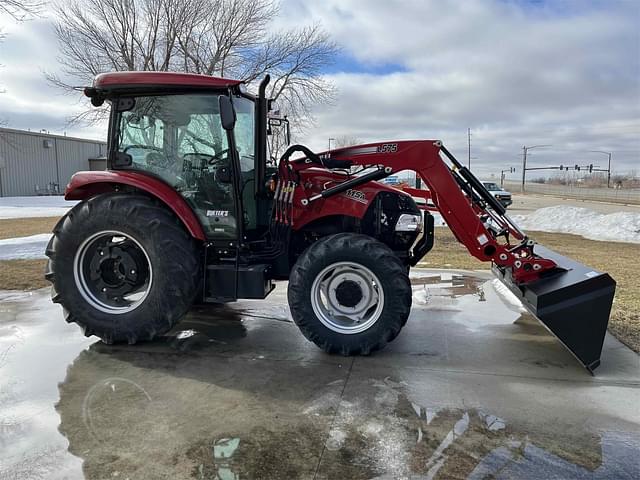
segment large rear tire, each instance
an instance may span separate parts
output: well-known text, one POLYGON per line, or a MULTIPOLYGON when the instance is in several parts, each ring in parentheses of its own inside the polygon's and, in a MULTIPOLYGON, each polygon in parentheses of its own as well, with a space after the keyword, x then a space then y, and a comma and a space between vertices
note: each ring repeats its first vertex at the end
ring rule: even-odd
POLYGON ((397 256, 384 244, 368 236, 349 233, 343 233, 324 238, 311 245, 298 259, 291 272, 288 290, 288 300, 293 319, 305 337, 329 353, 340 353, 344 355, 367 355, 371 352, 382 348, 396 337, 406 322, 410 312, 412 296, 411 285, 405 268, 397 256))
POLYGON ((139 340, 149 340, 170 330, 189 309, 195 297, 200 279, 200 260, 196 243, 176 217, 166 208, 146 196, 121 193, 108 193, 94 197, 75 206, 56 226, 46 251, 49 258, 46 277, 52 284, 52 299, 63 306, 67 322, 75 322, 82 328, 86 336, 96 335, 106 343, 127 341, 130 345, 139 340))

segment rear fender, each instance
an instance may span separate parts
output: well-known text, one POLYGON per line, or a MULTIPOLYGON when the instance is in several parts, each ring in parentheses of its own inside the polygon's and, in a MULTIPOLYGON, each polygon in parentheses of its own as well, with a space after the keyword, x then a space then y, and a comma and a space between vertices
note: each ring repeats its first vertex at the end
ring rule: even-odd
POLYGON ((191 235, 195 238, 203 241, 206 239, 203 228, 193 210, 182 196, 166 183, 154 177, 137 172, 127 171, 88 171, 76 173, 71 179, 65 191, 65 200, 85 200, 105 192, 117 191, 119 186, 126 185, 148 193, 171 209, 180 220, 191 235))

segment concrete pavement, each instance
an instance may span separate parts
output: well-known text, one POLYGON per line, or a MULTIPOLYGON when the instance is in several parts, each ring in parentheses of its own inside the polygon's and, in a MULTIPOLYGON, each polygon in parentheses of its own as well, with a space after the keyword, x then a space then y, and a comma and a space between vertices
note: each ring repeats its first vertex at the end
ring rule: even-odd
POLYGON ((414 308, 405 329, 386 349, 371 356, 351 358, 326 355, 304 339, 290 319, 286 301, 286 284, 281 284, 267 301, 243 301, 216 308, 196 309, 168 335, 153 342, 109 347, 83 336, 75 326, 64 323, 60 308, 50 303, 47 292, 3 294, 0 315, 0 478, 77 478, 337 479, 530 478, 640 478, 640 357, 607 335, 601 366, 593 377, 487 273, 418 270, 414 275, 414 308))

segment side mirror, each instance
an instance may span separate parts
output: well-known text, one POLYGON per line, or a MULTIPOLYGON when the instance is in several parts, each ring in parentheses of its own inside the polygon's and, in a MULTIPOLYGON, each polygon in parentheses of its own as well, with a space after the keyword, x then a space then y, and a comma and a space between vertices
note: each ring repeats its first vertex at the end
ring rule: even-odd
POLYGON ((268 135, 273 135, 272 127, 280 127, 280 128, 284 126, 284 134, 287 146, 291 144, 290 125, 289 121, 287 116, 282 117, 278 116, 268 116, 267 131, 268 135))
POLYGON ((219 107, 222 127, 228 131, 233 130, 236 122, 236 113, 232 103, 230 97, 223 95, 219 96, 219 107))

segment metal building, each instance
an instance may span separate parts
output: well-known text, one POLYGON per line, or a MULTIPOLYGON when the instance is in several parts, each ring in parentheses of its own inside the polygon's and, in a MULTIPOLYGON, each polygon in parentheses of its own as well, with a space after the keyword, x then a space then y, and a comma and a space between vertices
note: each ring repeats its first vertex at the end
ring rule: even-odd
POLYGON ((105 163, 103 159, 106 154, 106 142, 28 131, 0 128, 0 197, 37 195, 62 193, 71 176, 77 171, 104 168, 105 163))

